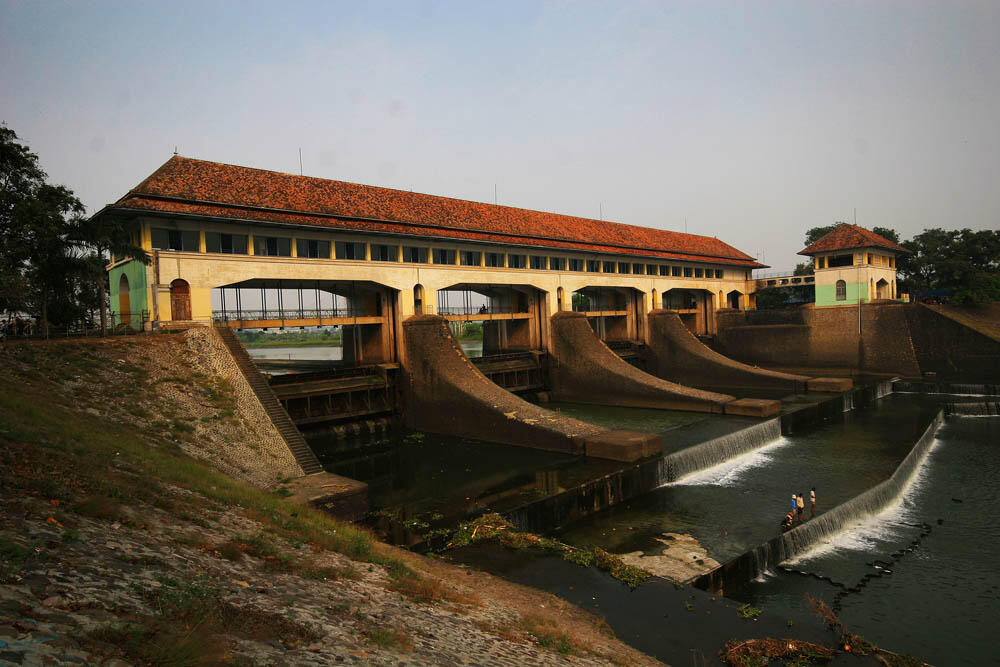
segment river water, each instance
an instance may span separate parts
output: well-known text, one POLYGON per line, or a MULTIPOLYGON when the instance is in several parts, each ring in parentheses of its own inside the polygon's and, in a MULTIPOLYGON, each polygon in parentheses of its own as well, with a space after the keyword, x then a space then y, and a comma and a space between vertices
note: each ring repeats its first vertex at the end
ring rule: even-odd
MULTIPOLYGON (((861 523, 784 566, 831 579, 850 589, 865 581, 860 591, 838 596, 839 588, 818 578, 777 569, 726 594, 763 609, 765 615, 802 624, 811 614, 807 593, 833 605, 851 630, 888 649, 909 653, 938 665, 999 664, 989 628, 1000 627, 1000 571, 995 566, 1000 547, 997 482, 1000 471, 1000 418, 948 418, 917 479, 897 506, 861 523), (922 540, 923 524, 932 528, 922 540)), ((653 554, 663 547, 655 539, 665 532, 691 533, 721 563, 774 536, 792 494, 817 487, 819 512, 851 498, 888 477, 922 433, 946 397, 896 394, 881 399, 874 407, 846 412, 844 422, 828 423, 809 432, 779 438, 746 455, 691 476, 567 527, 556 536, 573 545, 596 545, 618 554, 638 550, 653 554)), ((488 511, 503 511, 621 468, 621 464, 445 436, 401 432, 389 434, 350 452, 323 445, 323 436, 310 440, 328 469, 370 482, 372 505, 408 517, 442 515, 446 523, 488 511)), ((688 446, 695 435, 731 432, 753 421, 690 413, 552 403, 544 406, 603 426, 664 434, 665 452, 688 446)), ((290 361, 289 371, 298 359, 339 361, 341 348, 251 348, 254 358, 290 361)), ((476 341, 462 344, 470 355, 477 355, 476 341)), ((512 577, 541 586, 526 574, 512 577)))

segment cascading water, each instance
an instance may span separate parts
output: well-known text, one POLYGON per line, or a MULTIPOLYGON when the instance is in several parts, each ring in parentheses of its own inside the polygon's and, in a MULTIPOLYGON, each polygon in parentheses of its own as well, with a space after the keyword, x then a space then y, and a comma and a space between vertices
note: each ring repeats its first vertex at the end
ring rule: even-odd
POLYGON ((939 411, 918 441, 890 478, 824 513, 728 562, 697 580, 695 586, 721 592, 730 584, 752 580, 778 564, 804 552, 831 536, 858 522, 862 518, 879 513, 901 497, 914 478, 935 440, 934 436, 944 419, 943 411, 939 411))
POLYGON ((1000 402, 992 401, 984 401, 986 402, 964 403, 948 403, 946 409, 949 415, 964 416, 1000 416, 1000 402))
POLYGON ((891 379, 878 382, 875 387, 875 399, 877 400, 893 393, 893 385, 894 379, 891 379))
POLYGON ((781 437, 781 427, 780 418, 775 418, 765 422, 686 448, 663 457, 659 463, 658 481, 660 485, 676 481, 685 476, 714 466, 759 448, 781 437))
POLYGON ((849 412, 854 410, 854 394, 851 390, 842 394, 843 408, 843 412, 849 412))
POLYGON ((911 382, 897 379, 893 384, 894 392, 901 393, 943 394, 977 396, 993 396, 1000 395, 1000 385, 990 384, 951 383, 931 382, 911 382))

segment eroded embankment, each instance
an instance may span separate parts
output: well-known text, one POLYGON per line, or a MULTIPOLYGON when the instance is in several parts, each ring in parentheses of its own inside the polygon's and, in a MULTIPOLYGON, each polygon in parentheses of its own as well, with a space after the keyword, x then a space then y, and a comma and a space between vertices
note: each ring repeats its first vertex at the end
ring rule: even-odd
POLYGON ((218 470, 259 487, 267 487, 283 479, 302 475, 301 469, 217 335, 209 329, 194 329, 181 334, 9 344, 3 349, 9 375, 47 381, 50 397, 103 419, 131 425, 152 439, 175 445, 186 454, 218 470))
POLYGON ((866 491, 797 527, 727 562, 720 567, 698 579, 694 584, 700 588, 721 592, 734 585, 749 581, 784 561, 801 554, 828 538, 841 532, 865 517, 875 515, 899 500, 912 481, 935 441, 935 433, 944 421, 943 411, 939 411, 911 450, 889 478, 866 491))
POLYGON ((367 533, 217 472, 187 454, 210 425, 221 443, 238 431, 232 391, 193 366, 189 384, 179 373, 193 364, 184 336, 154 336, 0 348, 0 632, 0 662, 98 665, 114 658, 136 664, 161 664, 168 660, 189 664, 385 664, 412 663, 595 664, 655 662, 603 633, 598 619, 550 595, 380 545, 367 533), (149 413, 154 406, 174 413, 149 413))

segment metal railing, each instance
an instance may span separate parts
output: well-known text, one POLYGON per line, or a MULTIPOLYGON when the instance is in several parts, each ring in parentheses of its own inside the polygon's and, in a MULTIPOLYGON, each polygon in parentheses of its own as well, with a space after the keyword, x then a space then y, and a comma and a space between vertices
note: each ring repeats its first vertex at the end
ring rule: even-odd
POLYGON ((21 340, 126 335, 132 335, 146 332, 150 314, 147 309, 136 313, 107 313, 107 327, 102 327, 98 318, 89 318, 69 324, 58 326, 54 325, 42 326, 35 321, 24 318, 13 318, 0 322, 0 340, 21 340))
POLYGON ((240 321, 280 320, 313 319, 328 319, 378 316, 378 313, 356 308, 304 309, 269 309, 229 310, 215 310, 212 314, 212 319, 217 322, 240 321))
POLYGON ((505 314, 528 313, 528 310, 516 310, 510 306, 492 306, 488 305, 474 306, 438 306, 438 315, 466 315, 489 314, 505 314))

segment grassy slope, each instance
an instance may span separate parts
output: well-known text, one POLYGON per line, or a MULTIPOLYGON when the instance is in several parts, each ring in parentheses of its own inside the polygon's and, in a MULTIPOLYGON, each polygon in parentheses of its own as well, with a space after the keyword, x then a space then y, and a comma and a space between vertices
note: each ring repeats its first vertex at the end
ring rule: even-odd
MULTIPOLYGON (((184 455, 175 439, 185 434, 169 428, 163 431, 140 427, 123 420, 110 419, 83 401, 130 401, 134 411, 156 410, 155 405, 139 401, 146 371, 116 356, 115 345, 145 344, 138 338, 132 342, 37 345, 0 350, 0 368, 7 369, 0 381, 0 486, 8 510, 21 507, 26 514, 37 512, 28 501, 48 503, 59 508, 52 520, 69 526, 80 516, 114 519, 122 516, 118 506, 156 508, 186 522, 214 511, 234 512, 259 525, 263 543, 308 544, 312 553, 333 552, 386 571, 390 589, 418 603, 475 606, 482 602, 458 582, 467 576, 465 572, 377 543, 369 533, 227 477, 184 455), (111 362, 123 381, 114 387, 100 371, 111 362)), ((567 605, 554 604, 551 596, 476 577, 495 598, 521 614, 521 621, 493 628, 499 641, 520 635, 562 653, 594 654, 588 637, 604 633, 596 619, 567 605), (540 616, 527 611, 551 608, 540 616)), ((192 596, 186 583, 186 598, 198 604, 162 614, 151 627, 147 619, 142 624, 165 637, 182 636, 193 615, 206 615, 206 596, 192 596)), ((99 638, 101 643, 114 645, 127 659, 158 662, 141 647, 157 643, 150 637, 111 626, 99 638)), ((32 555, 15 538, 0 531, 0 586, 12 582, 32 555)), ((218 618, 217 632, 242 627, 238 614, 216 599, 212 618, 218 618)), ((317 575, 309 561, 285 555, 278 559, 283 570, 309 578, 317 575)), ((648 658, 605 637, 601 644, 616 643, 614 661, 647 662, 648 658)), ((405 640, 375 628, 368 639, 377 646, 405 647, 405 640)), ((259 555, 260 546, 244 542, 218 546, 259 555)), ((193 659, 183 664, 195 664, 206 657, 194 649, 193 659)), ((203 541, 213 542, 211 533, 203 541)))

